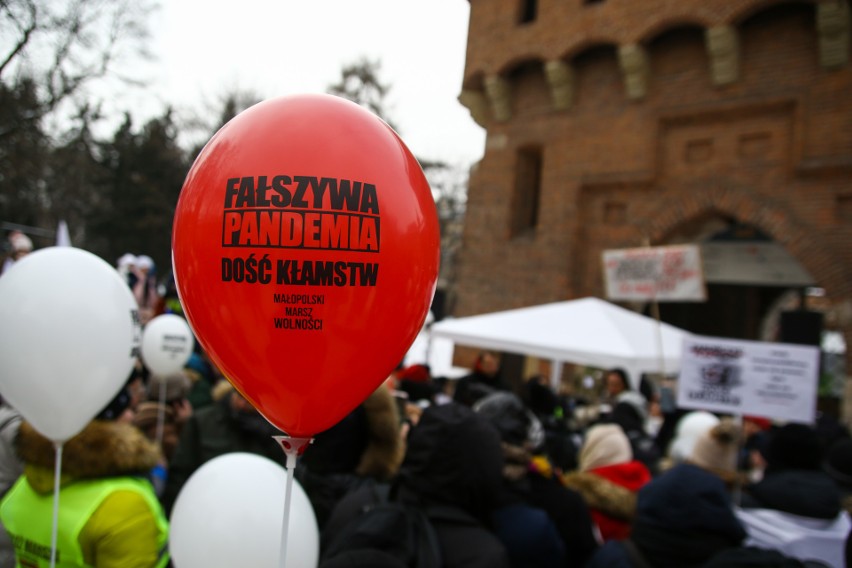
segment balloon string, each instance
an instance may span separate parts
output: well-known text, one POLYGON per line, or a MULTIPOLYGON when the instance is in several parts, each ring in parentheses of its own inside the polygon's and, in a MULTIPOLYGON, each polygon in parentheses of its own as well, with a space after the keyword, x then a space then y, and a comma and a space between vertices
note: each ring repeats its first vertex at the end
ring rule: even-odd
POLYGON ((285 568, 286 564, 286 557, 288 545, 289 522, 291 505, 291 498, 293 478, 295 473, 296 455, 294 452, 286 452, 286 473, 285 496, 280 555, 280 567, 285 568))
POLYGON ((277 442, 284 452, 286 457, 285 468, 286 479, 285 486, 285 498, 283 515, 282 530, 279 565, 280 568, 285 568, 288 542, 292 487, 296 464, 298 457, 313 440, 312 438, 292 438, 288 436, 273 436, 273 439, 277 442))
POLYGON ((55 568, 56 564, 56 559, 58 535, 59 498, 60 490, 60 476, 62 467, 63 443, 59 442, 54 442, 55 452, 54 489, 53 502, 53 517, 51 535, 51 548, 50 567, 55 568))

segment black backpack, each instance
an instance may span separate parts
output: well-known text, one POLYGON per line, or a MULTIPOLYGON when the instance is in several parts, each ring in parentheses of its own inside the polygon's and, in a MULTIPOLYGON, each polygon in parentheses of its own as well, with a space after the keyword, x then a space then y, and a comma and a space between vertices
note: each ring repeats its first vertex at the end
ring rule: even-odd
POLYGON ((365 550, 381 551, 397 559, 401 565, 411 568, 440 568, 442 564, 441 549, 435 529, 423 511, 413 505, 389 499, 389 488, 384 485, 370 484, 359 489, 349 497, 351 501, 358 502, 358 511, 350 520, 328 537, 323 545, 320 565, 344 554, 365 550))

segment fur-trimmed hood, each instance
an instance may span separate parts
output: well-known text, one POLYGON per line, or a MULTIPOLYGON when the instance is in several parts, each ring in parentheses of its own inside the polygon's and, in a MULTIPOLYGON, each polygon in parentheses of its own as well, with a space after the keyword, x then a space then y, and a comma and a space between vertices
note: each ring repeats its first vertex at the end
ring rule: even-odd
POLYGON ((388 388, 382 385, 348 415, 329 429, 316 435, 313 443, 307 447, 300 461, 308 470, 317 475, 344 474, 354 474, 385 480, 391 479, 396 473, 406 450, 400 435, 400 414, 393 396, 388 388))
POLYGON ((637 496, 635 492, 593 473, 576 471, 562 475, 562 481, 565 486, 579 492, 589 507, 613 518, 629 522, 634 518, 636 511, 637 496))
MULTIPOLYGON (((157 447, 136 428, 130 424, 97 420, 93 420, 78 434, 63 444, 61 484, 65 485, 79 479, 91 479, 127 475, 144 475, 159 462, 160 455, 157 447)), ((45 493, 52 491, 56 451, 53 443, 35 430, 27 421, 21 423, 17 446, 18 453, 25 464, 25 474, 30 484, 36 492, 45 493)))
POLYGON ((369 433, 369 441, 363 453, 356 469, 357 475, 370 476, 382 479, 389 479, 396 475, 405 453, 405 447, 400 436, 400 417, 397 405, 391 392, 386 387, 381 386, 366 399, 363 404, 365 409, 369 433))

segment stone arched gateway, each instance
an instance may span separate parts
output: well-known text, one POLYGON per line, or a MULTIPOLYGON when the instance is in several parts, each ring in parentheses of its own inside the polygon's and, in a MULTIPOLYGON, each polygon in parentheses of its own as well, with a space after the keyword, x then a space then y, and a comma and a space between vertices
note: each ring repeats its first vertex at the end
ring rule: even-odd
MULTIPOLYGON (((847 345, 852 345, 852 276, 849 265, 823 244, 818 236, 819 229, 802 220, 795 212, 795 204, 762 196, 729 180, 718 179, 697 184, 694 189, 673 198, 662 213, 638 221, 640 232, 648 236, 650 244, 661 245, 683 240, 679 235, 694 229, 700 220, 715 217, 731 219, 756 228, 784 247, 786 251, 802 265, 814 279, 816 285, 825 290, 825 299, 810 307, 824 312, 827 328, 843 333, 847 345)), ((847 369, 852 368, 852 350, 847 350, 847 369)))
POLYGON ((789 253, 803 264, 808 271, 829 295, 841 301, 852 298, 852 276, 847 265, 822 244, 816 234, 817 228, 808 225, 793 212, 794 204, 781 202, 742 188, 727 180, 714 180, 690 191, 680 192, 670 201, 665 209, 647 219, 637 220, 652 244, 665 244, 676 229, 707 214, 722 214, 758 228, 786 248, 789 253))

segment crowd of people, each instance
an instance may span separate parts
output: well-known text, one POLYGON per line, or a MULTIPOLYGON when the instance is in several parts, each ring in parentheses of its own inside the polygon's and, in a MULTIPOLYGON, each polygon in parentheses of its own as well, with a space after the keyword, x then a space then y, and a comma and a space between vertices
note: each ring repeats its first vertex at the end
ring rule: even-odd
MULTIPOLYGON (((399 366, 378 389, 333 427, 316 435, 292 472, 312 502, 320 537, 320 567, 381 566, 637 568, 744 567, 843 567, 850 552, 852 497, 852 435, 839 421, 823 416, 816 424, 776 423, 762 416, 733 417, 675 408, 665 387, 615 368, 604 372, 602 401, 588 401, 556 392, 542 376, 511 384, 502 376, 499 354, 485 352, 478 356, 469 375, 454 380, 432 376, 428 365, 399 366), (403 546, 405 532, 393 531, 394 538, 352 538, 353 529, 378 502, 396 504, 416 513, 428 530, 403 546)), ((182 371, 166 377, 152 375, 140 359, 119 394, 63 449, 57 565, 104 568, 168 566, 169 514, 185 483, 206 461, 230 452, 252 452, 285 465, 286 457, 271 436, 279 434, 223 376, 199 346, 182 371)), ((5 403, 0 408, 0 514, 0 567, 49 565, 56 447, 5 403)), ((170 286, 158 286, 150 257, 126 255, 117 264, 149 321, 156 314, 180 310, 170 286)))
MULTIPOLYGON (((604 373, 605 397, 601 405, 561 396, 538 376, 516 386, 501 379, 498 355, 483 352, 469 375, 453 381, 432 376, 426 365, 399 367, 374 393, 335 426, 316 435, 293 472, 313 505, 320 536, 320 566, 416 566, 408 550, 377 541, 344 539, 377 497, 420 510, 434 534, 441 567, 599 567, 846 566, 852 506, 852 438, 841 424, 824 420, 815 425, 779 424, 754 415, 736 419, 707 412, 669 409, 652 428, 654 414, 660 416, 659 393, 648 382, 640 390, 620 368, 604 373)), ((58 544, 65 566, 168 566, 168 516, 181 489, 193 472, 210 459, 231 452, 253 452, 285 465, 286 458, 271 436, 279 434, 228 382, 199 347, 182 371, 166 378, 151 375, 140 360, 123 389, 83 431, 65 444, 61 483, 62 516, 58 544)), ((0 407, 0 489, 4 494, 0 515, 7 537, 0 551, 0 566, 33 565, 48 565, 55 445, 37 432, 9 406, 0 407)))
MULTIPOLYGON (((760 416, 731 417, 661 403, 672 398, 647 377, 632 379, 620 368, 603 373, 604 395, 601 405, 558 394, 540 376, 511 387, 500 377, 497 354, 481 353, 472 374, 459 380, 449 406, 496 429, 503 455, 500 484, 489 485, 480 470, 473 483, 444 487, 427 495, 447 506, 465 503, 454 491, 470 496, 491 487, 490 499, 479 499, 475 516, 504 549, 503 566, 665 567, 734 566, 845 566, 850 547, 852 478, 852 439, 846 427, 830 416, 820 416, 816 424, 779 423, 760 416)), ((404 393, 414 421, 437 420, 449 410, 424 394, 429 379, 410 380, 411 369, 401 369, 394 387, 404 393)), ((411 457, 407 453, 391 486, 401 488, 410 483, 411 457)), ((481 469, 484 438, 454 455, 455 459, 475 457, 481 469)), ((407 436, 408 449, 420 441, 420 427, 415 425, 407 436)), ((432 392, 444 398, 447 393, 443 381, 432 381, 432 392)), ((458 464, 453 472, 472 471, 472 465, 458 464)), ((323 543, 333 542, 336 535, 323 531, 323 543)), ((450 550, 445 565, 470 565, 452 562, 450 550)), ((457 433, 443 437, 458 444, 457 433)), ((446 472, 439 478, 445 481, 452 476, 446 472)))

